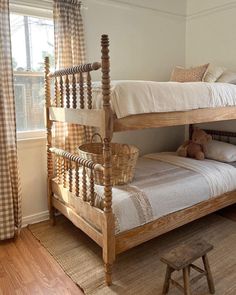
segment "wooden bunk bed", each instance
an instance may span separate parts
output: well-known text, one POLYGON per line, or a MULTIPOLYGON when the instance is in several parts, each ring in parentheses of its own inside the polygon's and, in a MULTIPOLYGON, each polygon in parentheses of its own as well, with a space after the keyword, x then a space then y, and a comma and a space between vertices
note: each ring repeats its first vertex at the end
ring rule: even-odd
MULTIPOLYGON (((103 249, 103 257, 105 268, 105 281, 109 286, 112 282, 112 265, 115 260, 116 255, 162 234, 229 205, 236 203, 236 190, 197 204, 191 207, 169 214, 151 222, 127 231, 115 235, 115 221, 112 208, 111 159, 111 141, 114 132, 132 130, 206 122, 236 119, 236 107, 225 107, 210 109, 200 109, 181 112, 154 113, 134 115, 119 119, 114 116, 110 103, 110 84, 109 41, 107 35, 103 35, 101 39, 102 56, 101 63, 86 64, 57 71, 50 73, 49 59, 45 57, 45 84, 46 106, 47 148, 48 196, 50 215, 51 220, 54 221, 54 210, 56 209, 62 213, 91 238, 103 249), (78 156, 52 146, 52 126, 54 122, 64 122, 96 127, 100 129, 103 141, 104 166, 84 159, 78 156), (102 73, 102 85, 103 109, 92 109, 92 95, 91 72, 100 69, 102 73), (104 208, 100 209, 95 206, 94 173, 98 170, 104 172, 104 208), (71 206, 59 200, 56 196, 71 198, 71 194, 77 197, 77 212, 71 206), (78 99, 76 93, 76 75, 80 75, 80 94, 78 99), (51 100, 51 79, 55 79, 55 99, 51 100), (85 86, 87 93, 87 107, 84 98, 85 86), (83 82, 83 75, 87 75, 86 86, 83 82), (67 89, 64 100, 63 89, 67 89), (82 166, 82 176, 78 173, 82 166), (72 90, 72 98, 70 94, 70 86, 72 90)), ((225 136, 236 136, 236 134, 228 133, 214 132, 214 134, 225 136)))

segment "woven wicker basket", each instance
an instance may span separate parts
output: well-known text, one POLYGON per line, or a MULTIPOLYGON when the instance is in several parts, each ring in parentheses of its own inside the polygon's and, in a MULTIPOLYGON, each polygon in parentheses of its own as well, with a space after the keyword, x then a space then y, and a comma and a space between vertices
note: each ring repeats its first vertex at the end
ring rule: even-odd
MULTIPOLYGON (((134 172, 139 153, 138 148, 132 145, 123 144, 115 143, 111 143, 112 155, 112 185, 117 185, 126 184, 132 181, 134 176, 134 172)), ((98 163, 103 165, 103 147, 102 140, 101 136, 97 133, 92 136, 91 143, 87 143, 82 145, 78 147, 79 156, 88 160, 92 160, 94 163, 98 163), (94 136, 99 136, 101 142, 93 142, 94 136)), ((103 172, 95 171, 94 176, 95 183, 100 185, 104 184, 103 176, 103 172)))

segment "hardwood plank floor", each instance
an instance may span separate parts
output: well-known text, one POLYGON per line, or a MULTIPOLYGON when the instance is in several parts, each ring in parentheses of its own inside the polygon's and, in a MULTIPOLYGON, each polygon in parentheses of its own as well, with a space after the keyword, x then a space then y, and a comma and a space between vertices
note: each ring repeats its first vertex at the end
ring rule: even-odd
POLYGON ((220 212, 219 210, 219 214, 234 221, 236 221, 236 204, 233 205, 221 210, 220 212))
POLYGON ((43 295, 80 295, 84 294, 79 288, 64 272, 56 261, 52 257, 42 245, 38 242, 27 228, 24 228, 21 232, 21 234, 17 241, 5 241, 0 243, 0 295, 32 295, 36 294, 43 295))
MULTIPOLYGON (((36 294, 43 295, 80 295, 84 294, 63 271, 59 265, 46 250, 33 236, 26 227, 22 231, 20 236, 17 241, 10 241, 0 242, 0 295, 32 295, 36 294)), ((236 221, 236 204, 218 212, 223 216, 236 221)))

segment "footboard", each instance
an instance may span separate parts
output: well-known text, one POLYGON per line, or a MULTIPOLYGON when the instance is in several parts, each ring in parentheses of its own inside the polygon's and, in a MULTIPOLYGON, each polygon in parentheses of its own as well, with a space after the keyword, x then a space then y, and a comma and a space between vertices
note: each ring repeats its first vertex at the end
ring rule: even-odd
POLYGON ((45 57, 45 87, 46 109, 47 151, 48 193, 48 197, 50 216, 51 220, 54 220, 54 209, 55 207, 103 248, 103 257, 105 265, 106 283, 111 284, 111 266, 115 258, 115 247, 114 216, 112 210, 112 190, 111 177, 112 173, 111 150, 111 141, 113 133, 113 115, 110 103, 110 83, 109 40, 107 35, 102 35, 101 42, 102 53, 101 62, 89 63, 67 68, 50 73, 49 57, 45 57), (103 166, 81 158, 63 150, 52 147, 52 126, 54 122, 61 122, 98 127, 102 136, 103 144, 103 166), (93 109, 92 92, 91 72, 101 69, 102 79, 101 83, 102 93, 102 109, 93 109), (94 172, 98 170, 103 171, 104 183, 104 189, 102 194, 102 198, 96 194, 94 180, 94 172), (51 85, 52 79, 54 84, 54 96, 51 98, 51 85))
POLYGON ((51 181, 52 189, 52 206, 56 208, 65 215, 82 230, 101 246, 102 246, 102 241, 103 211, 103 199, 95 192, 94 175, 95 171, 102 171, 104 170, 103 166, 81 158, 63 150, 55 148, 50 149, 54 156, 55 169, 54 176, 51 181))
MULTIPOLYGON (((104 198, 96 192, 94 180, 94 174, 97 170, 106 173, 106 169, 101 165, 88 160, 83 159, 78 156, 57 148, 50 148, 49 151, 54 159, 54 165, 51 179, 50 180, 49 186, 51 190, 50 207, 55 208, 63 214, 98 244, 103 248, 103 257, 105 264, 106 281, 109 285, 111 281, 111 265, 115 258, 115 244, 114 221, 114 217, 112 212, 110 209, 111 203, 108 197, 110 193, 110 189, 109 185, 105 185, 104 190, 104 198)), ((107 182, 106 174, 104 178, 107 182)))

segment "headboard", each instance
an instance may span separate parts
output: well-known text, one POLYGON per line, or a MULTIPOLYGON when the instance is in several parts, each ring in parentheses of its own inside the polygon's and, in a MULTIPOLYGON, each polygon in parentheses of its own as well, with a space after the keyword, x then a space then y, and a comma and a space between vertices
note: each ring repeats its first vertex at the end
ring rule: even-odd
MULTIPOLYGON (((234 144, 236 144, 236 132, 225 131, 215 130, 208 129, 204 129, 205 132, 211 135, 214 140, 222 141, 234 144)), ((194 126, 193 125, 189 125, 189 138, 191 138, 193 131, 194 126)))

